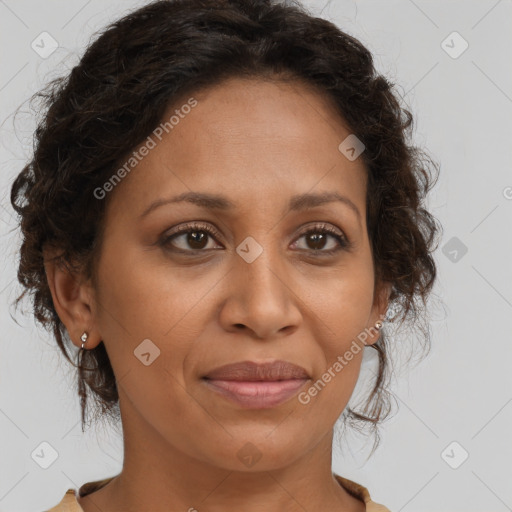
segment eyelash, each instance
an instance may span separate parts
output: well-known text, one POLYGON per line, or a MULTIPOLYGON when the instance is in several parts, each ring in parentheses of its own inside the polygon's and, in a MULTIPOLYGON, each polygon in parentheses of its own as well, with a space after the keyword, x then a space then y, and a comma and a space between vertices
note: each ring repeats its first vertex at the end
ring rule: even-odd
MULTIPOLYGON (((309 250, 314 253, 329 256, 334 254, 341 250, 352 250, 352 244, 345 236, 340 234, 332 227, 325 224, 316 224, 300 234, 297 240, 307 235, 314 233, 328 234, 337 240, 339 245, 336 249, 324 250, 320 249, 316 251, 313 249, 309 250)), ((164 237, 160 243, 161 247, 170 245, 171 240, 181 235, 193 232, 205 232, 210 236, 214 238, 221 238, 220 233, 214 228, 208 224, 194 223, 187 223, 170 235, 164 237)), ((205 249, 192 249, 186 250, 173 247, 172 250, 183 253, 196 253, 205 252, 205 249)))

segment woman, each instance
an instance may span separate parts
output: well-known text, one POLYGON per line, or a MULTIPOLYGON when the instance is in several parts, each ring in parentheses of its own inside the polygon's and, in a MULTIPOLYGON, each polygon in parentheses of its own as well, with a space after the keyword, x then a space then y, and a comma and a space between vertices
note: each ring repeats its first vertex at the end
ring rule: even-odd
POLYGON ((331 472, 334 424, 343 412, 347 421, 376 428, 390 408, 386 393, 387 345, 385 320, 388 309, 401 306, 393 321, 417 319, 436 278, 432 244, 439 227, 422 205, 433 180, 419 150, 406 142, 413 116, 400 106, 388 81, 376 73, 368 49, 327 21, 310 16, 302 7, 270 0, 176 0, 153 2, 110 25, 90 46, 69 76, 52 83, 45 95, 47 113, 37 130, 34 156, 13 183, 10 201, 21 217, 22 245, 18 279, 33 294, 35 319, 51 329, 68 362, 71 342, 78 350, 78 380, 84 426, 87 396, 96 400, 96 415, 122 421, 124 458, 121 474, 69 490, 53 511, 232 510, 373 512, 389 510, 371 500, 367 487, 331 472), (380 366, 364 408, 357 411, 347 406, 358 379, 364 348, 376 350, 380 366))

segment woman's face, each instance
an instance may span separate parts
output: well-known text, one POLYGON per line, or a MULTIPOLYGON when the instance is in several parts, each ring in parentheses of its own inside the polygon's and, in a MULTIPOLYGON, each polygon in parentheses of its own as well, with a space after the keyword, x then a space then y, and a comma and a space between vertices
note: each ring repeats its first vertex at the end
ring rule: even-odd
POLYGON ((189 97, 169 111, 164 120, 177 115, 153 140, 147 154, 110 193, 105 230, 91 320, 107 351, 116 375, 125 432, 152 440, 157 438, 190 457, 230 470, 266 470, 282 466, 309 451, 332 430, 333 425, 347 404, 359 375, 362 349, 338 371, 332 369, 361 333, 374 325, 386 308, 383 302, 378 310, 374 287, 374 272, 366 224, 366 177, 362 159, 348 160, 337 147, 350 134, 325 99, 302 85, 235 79, 193 95, 197 105, 183 108, 189 97), (268 362, 283 360, 305 368, 309 378, 295 394, 277 405, 236 402, 214 389, 204 377, 219 366, 242 361, 268 362), (147 210, 156 201, 166 201, 189 192, 210 197, 206 200, 169 202, 147 210), (315 394, 304 394, 319 379, 324 383, 315 394), (319 200, 325 194, 337 194, 341 199, 319 200), (188 225, 189 232, 170 237, 188 225), (253 456, 254 466, 247 464, 245 455, 253 456), (331 368, 331 378, 322 377, 331 368))

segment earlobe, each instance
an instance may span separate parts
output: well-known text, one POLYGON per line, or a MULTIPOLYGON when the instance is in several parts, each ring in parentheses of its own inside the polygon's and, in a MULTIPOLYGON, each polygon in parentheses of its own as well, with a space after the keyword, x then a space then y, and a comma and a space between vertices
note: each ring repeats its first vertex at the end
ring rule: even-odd
POLYGON ((82 282, 81 275, 72 273, 62 266, 57 263, 55 259, 56 251, 46 249, 43 250, 45 271, 48 285, 51 293, 54 307, 61 321, 65 326, 71 339, 76 346, 80 347, 82 343, 80 337, 85 330, 89 333, 89 338, 87 342, 88 348, 93 348, 102 340, 95 335, 94 330, 90 328, 94 322, 90 301, 91 302, 88 285, 82 282))
POLYGON ((378 316, 380 321, 383 322, 387 312, 389 305, 390 296, 392 291, 393 286, 392 283, 386 283, 382 285, 378 299, 377 306, 377 310, 378 316))
POLYGON ((372 345, 376 343, 379 339, 380 337, 380 332, 383 326, 383 321, 381 320, 377 320, 371 327, 367 328, 368 334, 366 339, 365 342, 366 345, 372 345))
POLYGON ((392 283, 387 283, 382 285, 381 286, 379 292, 375 298, 372 317, 373 321, 373 325, 368 328, 369 334, 366 343, 368 345, 376 344, 380 337, 380 332, 383 327, 389 303, 389 299, 392 288, 392 283))

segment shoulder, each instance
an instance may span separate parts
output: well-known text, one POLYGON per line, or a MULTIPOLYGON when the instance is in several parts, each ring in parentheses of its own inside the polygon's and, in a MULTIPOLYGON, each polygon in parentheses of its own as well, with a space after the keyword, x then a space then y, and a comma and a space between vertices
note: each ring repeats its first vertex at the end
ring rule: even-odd
POLYGON ((83 512, 83 510, 80 506, 77 499, 78 496, 84 496, 98 490, 116 477, 115 476, 85 483, 77 490, 73 489, 68 489, 60 502, 56 506, 44 512, 83 512))
MULTIPOLYGON (((336 479, 349 493, 358 498, 366 504, 366 512, 391 512, 388 508, 378 503, 374 502, 371 498, 367 488, 351 480, 342 477, 338 475, 334 475, 336 479)), ((73 489, 68 489, 61 501, 56 506, 44 512, 84 512, 77 502, 77 492, 73 489)), ((89 483, 83 485, 78 492, 82 495, 90 493, 108 483, 113 477, 89 483)))
POLYGON ((83 512, 76 499, 75 489, 68 489, 61 501, 57 505, 52 508, 47 510, 46 512, 83 512))
POLYGON ((354 496, 358 498, 365 503, 366 507, 366 512, 391 512, 389 509, 382 505, 373 501, 371 497, 367 488, 351 480, 342 477, 338 475, 334 475, 336 479, 344 489, 354 496))

